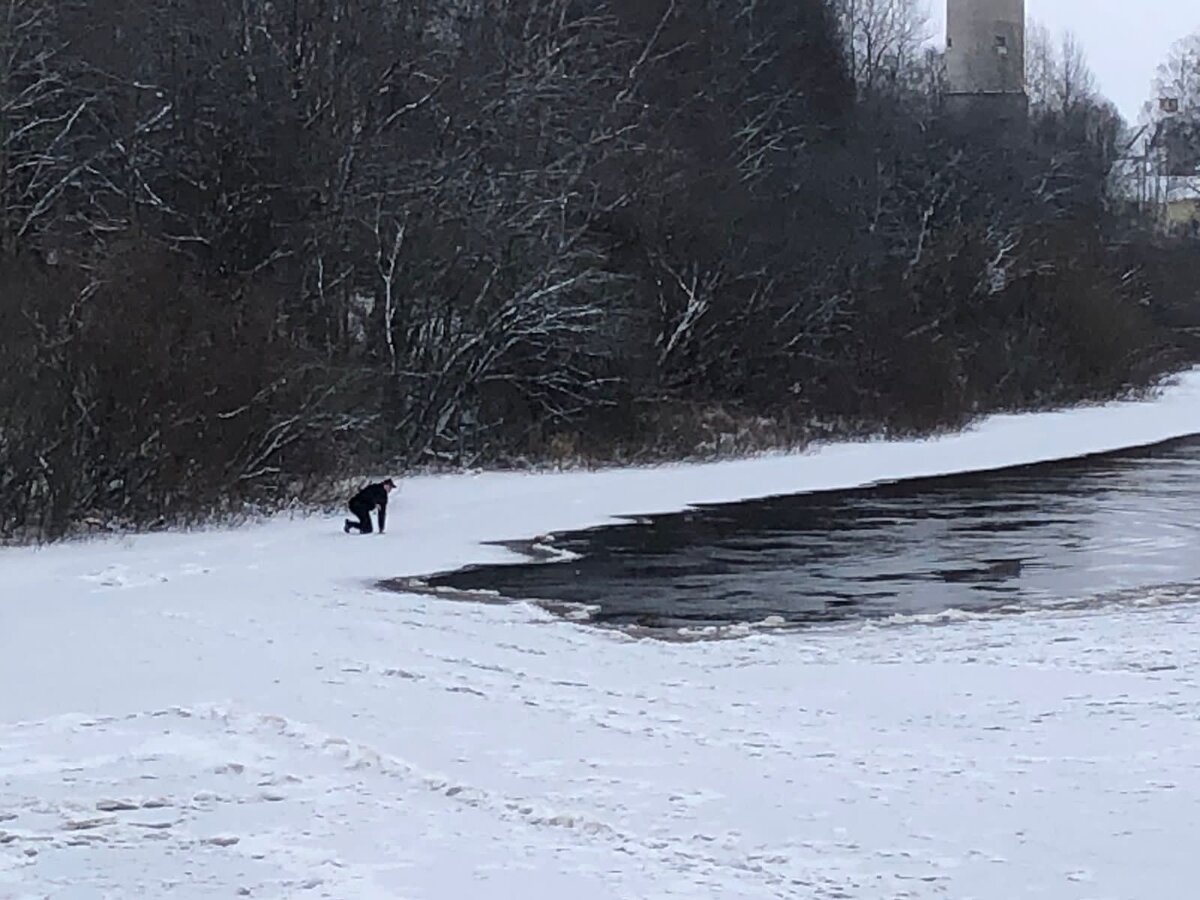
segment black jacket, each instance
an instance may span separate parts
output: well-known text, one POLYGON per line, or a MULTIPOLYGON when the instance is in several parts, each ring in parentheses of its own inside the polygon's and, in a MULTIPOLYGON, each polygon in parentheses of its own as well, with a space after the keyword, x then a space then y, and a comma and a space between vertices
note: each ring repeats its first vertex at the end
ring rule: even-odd
POLYGON ((367 513, 378 507, 379 511, 378 516, 380 532, 384 530, 386 521, 386 514, 388 498, 388 491, 381 482, 367 485, 351 498, 350 504, 351 508, 361 508, 367 513))

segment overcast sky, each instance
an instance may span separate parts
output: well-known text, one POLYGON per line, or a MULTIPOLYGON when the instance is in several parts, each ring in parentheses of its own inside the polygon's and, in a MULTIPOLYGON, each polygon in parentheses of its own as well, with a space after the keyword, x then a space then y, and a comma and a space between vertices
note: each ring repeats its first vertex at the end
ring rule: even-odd
MULTIPOLYGON (((1115 0, 1026 0, 1028 16, 1042 23, 1056 34, 1066 29, 1072 30, 1086 49, 1091 66, 1096 74, 1101 92, 1115 103, 1129 122, 1136 123, 1143 104, 1150 98, 1152 81, 1157 65, 1164 60, 1174 40, 1200 29, 1200 4, 1195 0, 1137 0, 1131 3, 1115 0)), ((928 0, 932 12, 931 27, 939 45, 944 45, 945 0, 928 0)))

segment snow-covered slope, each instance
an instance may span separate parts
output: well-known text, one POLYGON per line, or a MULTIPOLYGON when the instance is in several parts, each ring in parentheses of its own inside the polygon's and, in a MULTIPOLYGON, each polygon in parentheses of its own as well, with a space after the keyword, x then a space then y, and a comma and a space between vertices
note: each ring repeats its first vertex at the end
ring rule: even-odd
POLYGON ((692 644, 638 641, 556 620, 534 607, 456 603, 371 590, 374 580, 508 556, 479 541, 518 538, 688 505, 1086 454, 1200 432, 1200 374, 1190 373, 1154 402, 991 420, 967 434, 922 443, 850 445, 731 463, 594 473, 426 478, 404 483, 387 536, 345 537, 336 521, 297 517, 251 527, 0 551, 0 897, 38 897, 627 898, 1016 898, 1157 900, 1189 894, 1191 845, 1200 839, 1200 786, 1193 775, 1200 728, 1200 618, 1187 590, 1100 611, 965 621, 949 627, 857 627, 692 644))

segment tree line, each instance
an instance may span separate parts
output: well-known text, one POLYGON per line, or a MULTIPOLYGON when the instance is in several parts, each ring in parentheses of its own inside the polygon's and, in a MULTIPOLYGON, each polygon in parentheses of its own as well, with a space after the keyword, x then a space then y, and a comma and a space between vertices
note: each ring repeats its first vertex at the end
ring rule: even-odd
POLYGON ((0 534, 60 535, 84 521, 140 525, 307 499, 329 477, 366 468, 643 460, 731 452, 850 434, 911 434, 958 426, 980 413, 1108 397, 1143 386, 1188 357, 1171 325, 1187 310, 1166 295, 1191 251, 1159 241, 1112 188, 1122 123, 1105 101, 1073 87, 1034 107, 1028 128, 1005 134, 945 112, 939 59, 913 42, 912 23, 884 16, 886 0, 416 0, 130 0, 0 0, 0 534))

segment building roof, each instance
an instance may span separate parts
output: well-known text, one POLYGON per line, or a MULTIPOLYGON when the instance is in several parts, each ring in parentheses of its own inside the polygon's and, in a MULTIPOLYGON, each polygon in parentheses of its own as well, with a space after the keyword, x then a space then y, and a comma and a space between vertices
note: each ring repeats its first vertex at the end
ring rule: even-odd
POLYGON ((1200 174, 1193 176, 1162 176, 1163 195, 1168 203, 1191 201, 1200 201, 1200 174))

